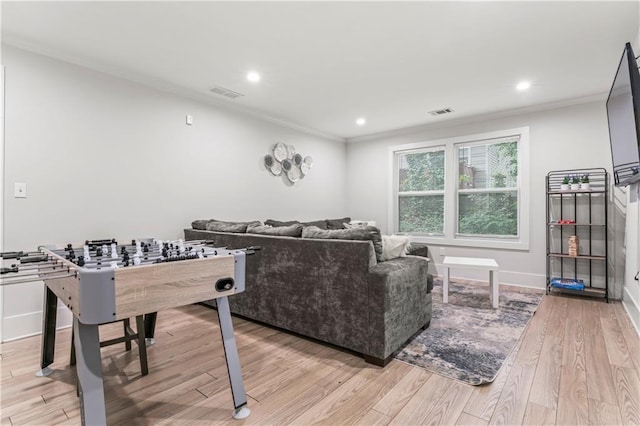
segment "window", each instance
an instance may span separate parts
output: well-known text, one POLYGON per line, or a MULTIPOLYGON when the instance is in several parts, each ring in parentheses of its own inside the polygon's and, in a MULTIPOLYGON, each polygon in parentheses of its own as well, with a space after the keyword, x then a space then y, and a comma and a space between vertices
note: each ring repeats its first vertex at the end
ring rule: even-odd
POLYGON ((457 216, 457 235, 480 236, 499 236, 505 238, 518 237, 518 139, 511 138, 506 140, 495 140, 461 145, 457 145, 458 161, 457 216))
POLYGON ((522 249, 528 249, 528 214, 521 214, 528 211, 528 128, 522 128, 456 138, 399 146, 390 148, 393 174, 391 180, 390 231, 411 235, 415 241, 433 242, 437 244, 522 249))
POLYGON ((403 153, 398 154, 398 199, 399 231, 405 233, 429 234, 444 235, 444 220, 445 152, 443 148, 437 148, 403 153))

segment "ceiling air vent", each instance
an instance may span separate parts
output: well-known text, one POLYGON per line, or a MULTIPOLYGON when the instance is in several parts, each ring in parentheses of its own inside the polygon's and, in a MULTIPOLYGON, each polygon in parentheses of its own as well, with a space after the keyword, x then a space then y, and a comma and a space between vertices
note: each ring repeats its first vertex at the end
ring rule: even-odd
POLYGON ((210 90, 212 92, 219 95, 227 97, 231 99, 236 99, 236 98, 244 96, 243 94, 218 86, 216 86, 210 90))
POLYGON ((440 116, 446 114, 451 113, 454 111, 450 108, 442 108, 444 109, 434 110, 429 112, 430 115, 435 116, 440 116))

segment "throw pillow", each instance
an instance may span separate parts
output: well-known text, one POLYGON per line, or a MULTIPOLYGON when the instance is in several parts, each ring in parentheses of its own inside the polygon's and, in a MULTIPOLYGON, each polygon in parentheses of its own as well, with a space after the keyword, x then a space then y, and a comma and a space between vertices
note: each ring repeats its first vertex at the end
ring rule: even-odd
POLYGON ((378 228, 374 227, 354 228, 350 229, 330 230, 323 230, 314 226, 306 227, 302 230, 302 238, 329 239, 362 240, 369 240, 373 242, 375 252, 377 261, 382 261, 382 241, 380 231, 378 228))
POLYGON ((294 225, 300 222, 296 220, 290 221, 280 221, 269 219, 265 220, 265 225, 268 225, 274 227, 278 227, 294 225))
POLYGON ((397 235, 382 235, 382 260, 384 261, 389 260, 394 258, 406 256, 408 253, 410 248, 410 244, 409 237, 405 236, 397 235))
POLYGON ((345 229, 345 223, 350 223, 352 218, 348 217, 344 217, 346 218, 338 219, 326 219, 327 229, 345 229))
POLYGON ((214 231, 236 233, 245 233, 249 225, 262 224, 258 221, 248 222, 229 222, 213 220, 208 222, 206 226, 206 230, 210 231, 214 231))
POLYGON ((316 220, 318 221, 302 222, 301 222, 303 226, 307 227, 314 226, 324 230, 328 229, 327 224, 328 223, 324 220, 316 220))
POLYGON ((246 231, 248 233, 268 235, 281 236, 300 237, 302 232, 303 226, 302 224, 297 223, 289 226, 284 226, 274 227, 266 225, 249 225, 246 231))

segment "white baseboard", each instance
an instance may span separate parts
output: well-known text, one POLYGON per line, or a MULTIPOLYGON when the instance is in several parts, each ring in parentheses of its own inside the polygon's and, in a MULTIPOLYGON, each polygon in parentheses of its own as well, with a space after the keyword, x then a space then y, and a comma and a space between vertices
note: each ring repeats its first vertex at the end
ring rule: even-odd
MULTIPOLYGON (((3 318, 3 342, 7 342, 41 334, 42 330, 42 323, 43 313, 39 311, 25 314, 16 315, 3 318)), ((56 320, 56 328, 59 329, 70 327, 72 322, 72 315, 70 310, 65 307, 58 306, 56 320)))
MULTIPOLYGON (((515 271, 499 270, 499 277, 500 283, 512 286, 519 287, 532 288, 546 290, 546 276, 541 274, 526 273, 515 271)), ((456 278, 484 282, 489 282, 488 272, 478 269, 478 270, 463 268, 458 269, 452 268, 451 272, 453 280, 456 278)), ((609 293, 609 298, 616 300, 620 298, 621 290, 623 286, 614 282, 610 278, 609 293)), ((442 277, 444 269, 443 264, 434 264, 438 275, 442 277)), ((640 328, 636 322, 636 328, 640 328)), ((636 306, 636 313, 639 308, 636 306)))
POLYGON ((623 306, 629 317, 637 333, 640 337, 640 309, 631 296, 628 291, 625 287, 622 302, 623 306))

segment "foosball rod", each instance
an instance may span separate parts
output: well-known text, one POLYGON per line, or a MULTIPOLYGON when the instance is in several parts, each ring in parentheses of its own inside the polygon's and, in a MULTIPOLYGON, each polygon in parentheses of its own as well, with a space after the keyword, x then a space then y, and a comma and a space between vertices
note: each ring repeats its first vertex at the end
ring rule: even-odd
POLYGON ((32 276, 36 275, 40 276, 57 273, 64 272, 71 272, 73 266, 70 265, 66 266, 62 266, 57 270, 45 271, 41 271, 33 269, 25 270, 20 270, 18 267, 12 268, 3 268, 3 275, 10 274, 9 277, 24 276, 32 276), (7 272, 6 269, 10 269, 7 272))
POLYGON ((58 260, 49 260, 51 261, 42 262, 35 264, 29 264, 25 265, 19 264, 12 264, 11 267, 17 267, 21 270, 31 270, 44 268, 48 268, 63 267, 63 263, 58 260))
POLYGON ((26 278, 31 275, 18 276, 14 276, 9 278, 0 278, 0 287, 19 284, 28 283, 39 282, 37 281, 56 279, 72 277, 76 277, 78 275, 74 272, 70 272, 65 274, 42 277, 37 276, 33 276, 33 278, 26 278))
POLYGON ((19 258, 28 256, 33 255, 38 255, 43 253, 38 252, 34 252, 14 251, 10 251, 8 252, 0 252, 0 258, 5 259, 19 259, 19 258))
MULTIPOLYGON (((17 265, 12 265, 12 267, 2 267, 0 275, 17 274, 32 275, 51 273, 55 272, 59 272, 62 270, 69 270, 71 266, 66 266, 61 264, 56 266, 47 266, 40 268, 22 268, 17 265)), ((10 276, 16 276, 12 275, 10 276)))

